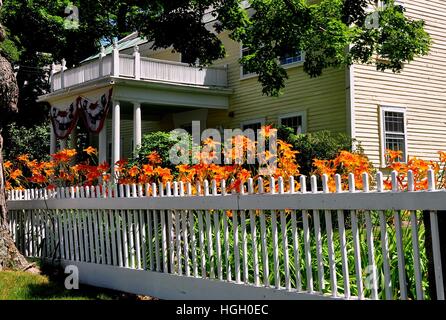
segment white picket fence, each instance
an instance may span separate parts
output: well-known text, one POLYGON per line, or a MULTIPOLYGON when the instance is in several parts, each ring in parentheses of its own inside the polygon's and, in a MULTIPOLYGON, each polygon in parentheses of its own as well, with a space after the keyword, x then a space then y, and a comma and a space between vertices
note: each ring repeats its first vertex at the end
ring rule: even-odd
POLYGON ((396 172, 392 173, 393 191, 383 191, 383 174, 378 173, 374 190, 370 187, 368 174, 363 175, 364 190, 356 190, 353 174, 349 180, 349 190, 341 190, 340 176, 336 176, 336 192, 330 194, 326 176, 322 177, 322 188, 318 188, 317 177, 311 176, 311 191, 306 191, 306 177, 300 176, 300 189, 296 191, 294 177, 288 180, 269 178, 272 192, 265 193, 264 180, 248 180, 239 193, 226 192, 226 181, 190 185, 179 182, 156 185, 131 185, 59 188, 55 190, 33 190, 9 191, 8 202, 11 231, 19 249, 29 257, 41 257, 51 262, 78 266, 81 283, 170 299, 425 299, 428 287, 423 211, 429 215, 435 273, 436 298, 443 300, 444 294, 437 211, 446 209, 446 190, 435 190, 434 173, 430 170, 428 191, 413 191, 413 182, 409 173, 409 191, 399 191, 396 172))

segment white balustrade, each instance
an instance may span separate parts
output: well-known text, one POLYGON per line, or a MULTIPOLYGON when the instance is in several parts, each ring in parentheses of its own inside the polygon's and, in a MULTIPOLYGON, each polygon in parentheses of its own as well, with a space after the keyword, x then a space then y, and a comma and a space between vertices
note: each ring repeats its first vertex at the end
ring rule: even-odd
MULTIPOLYGON (((138 79, 137 73, 140 72, 140 79, 144 81, 157 81, 169 83, 211 87, 227 87, 227 67, 215 67, 201 68, 182 63, 141 57, 137 55, 131 55, 119 54, 119 77, 138 79), (140 70, 135 70, 135 65, 139 60, 140 70)), ((53 91, 71 87, 85 83, 89 81, 112 75, 114 62, 112 56, 110 55, 91 61, 74 68, 59 72, 52 75, 53 91)))

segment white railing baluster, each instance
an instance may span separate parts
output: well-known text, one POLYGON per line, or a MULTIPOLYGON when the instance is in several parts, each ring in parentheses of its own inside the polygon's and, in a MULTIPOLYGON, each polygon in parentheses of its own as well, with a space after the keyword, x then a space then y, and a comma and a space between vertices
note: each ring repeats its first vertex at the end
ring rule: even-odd
MULTIPOLYGON (((197 213, 198 215, 198 222, 199 242, 200 251, 201 263, 201 275, 204 280, 207 276, 205 254, 204 241, 203 220, 203 216, 202 211, 199 210, 197 213)), ((197 190, 197 194, 199 194, 198 189, 197 190)), ((199 184, 196 185, 199 186, 199 184)))
POLYGON ((78 212, 77 210, 73 210, 72 213, 72 223, 74 238, 74 247, 75 259, 76 261, 80 261, 79 246, 78 230, 77 221, 77 216, 78 212))
MULTIPOLYGON (((70 249, 70 236, 68 218, 68 210, 63 210, 62 216, 63 214, 63 223, 65 246, 65 259, 67 260, 71 260, 71 256, 72 252, 70 249)), ((67 191, 70 189, 66 188, 67 191)), ((33 241, 34 243, 34 239, 33 237, 33 241)))
POLYGON ((148 227, 148 240, 149 260, 149 270, 153 271, 157 270, 154 263, 153 234, 152 220, 153 221, 152 215, 154 215, 152 210, 147 210, 146 212, 146 216, 148 227))
MULTIPOLYGON (((320 217, 319 210, 315 209, 317 210, 313 210, 314 228, 314 232, 316 244, 316 251, 318 271, 318 279, 319 291, 322 292, 325 288, 324 270, 322 254, 322 240, 321 236, 320 217)), ((316 176, 312 175, 311 178, 311 187, 312 193, 318 193, 317 186, 317 180, 316 176)))
MULTIPOLYGON (((101 252, 102 248, 100 248, 100 243, 99 239, 100 235, 99 230, 99 224, 98 219, 99 211, 101 210, 94 210, 92 211, 93 221, 93 226, 95 249, 94 248, 95 254, 95 261, 98 265, 100 262, 101 256, 101 252)), ((97 192, 96 195, 97 197, 97 192)))
MULTIPOLYGON (((167 215, 168 221, 168 229, 170 241, 169 242, 169 259, 170 269, 172 273, 179 273, 178 269, 175 266, 175 251, 174 247, 175 231, 173 226, 172 217, 174 214, 176 218, 178 216, 177 215, 176 210, 172 211, 168 211, 168 217, 167 215)), ((178 252, 178 260, 180 255, 178 252)))
MULTIPOLYGON (((405 266, 404 248, 403 246, 402 229, 401 214, 399 210, 394 210, 394 215, 395 231, 398 261, 399 287, 400 285, 400 298, 403 300, 407 300, 408 296, 407 295, 407 286, 405 266)), ((399 192, 398 179, 398 172, 394 170, 391 172, 392 188, 392 192, 399 192)))
POLYGON ((281 228, 282 239, 283 251, 283 263, 285 271, 285 287, 287 290, 291 290, 291 284, 290 275, 289 262, 288 241, 288 236, 286 220, 285 213, 282 209, 280 212, 281 228))
POLYGON ((101 263, 102 264, 106 264, 106 256, 105 241, 104 236, 105 238, 104 225, 104 210, 99 210, 98 213, 99 236, 100 255, 101 263))
POLYGON ((241 245, 243 252, 242 250, 243 271, 243 282, 247 284, 249 282, 248 267, 248 256, 247 247, 248 249, 247 243, 246 222, 246 214, 244 210, 240 210, 240 217, 241 237, 241 245))
POLYGON ((251 229, 252 249, 253 255, 254 279, 254 283, 256 286, 260 286, 259 265, 258 253, 257 238, 256 217, 255 211, 254 210, 250 210, 250 221, 251 229))
POLYGON ((232 214, 233 223, 234 251, 234 260, 235 266, 234 264, 235 279, 236 283, 240 283, 241 281, 240 266, 240 261, 239 240, 238 219, 237 217, 238 213, 235 209, 232 214))
POLYGON ((123 231, 123 226, 122 228, 123 223, 123 219, 122 214, 123 210, 118 210, 116 211, 115 212, 116 234, 116 239, 118 254, 118 265, 121 267, 125 266, 124 265, 124 258, 122 245, 123 231))
MULTIPOLYGON (((430 214, 431 231, 432 239, 432 247, 434 262, 434 268, 436 288, 437 300, 445 300, 443 279, 442 266, 441 252, 440 245, 440 239, 438 221, 437 212, 431 209, 430 214)), ((430 192, 435 191, 435 174, 433 170, 429 168, 428 173, 428 191, 430 192)))
MULTIPOLYGON (((158 212, 157 210, 153 210, 154 222, 154 231, 153 231, 155 235, 155 253, 156 267, 156 271, 160 272, 161 270, 161 266, 159 253, 159 231, 158 216, 158 212)), ((152 190, 155 192, 155 189, 152 190)))
MULTIPOLYGON (((378 211, 380 223, 381 242, 381 246, 383 261, 384 285, 386 300, 391 300, 393 296, 392 291, 392 286, 390 274, 390 268, 388 243, 387 222, 385 213, 382 209, 378 211)), ((384 192, 383 176, 382 172, 378 172, 376 178, 377 188, 377 192, 384 192)))
POLYGON ((126 210, 122 210, 121 213, 121 226, 122 236, 123 256, 123 263, 125 268, 129 268, 129 257, 128 238, 128 231, 126 218, 127 212, 126 210))
MULTIPOLYGON (((420 262, 419 239, 417 217, 416 211, 412 210, 410 212, 411 225, 412 237, 412 244, 414 255, 413 264, 414 262, 414 272, 416 284, 416 292, 417 300, 423 300, 424 298, 423 290, 422 285, 422 278, 420 262)), ((408 192, 415 192, 414 178, 413 171, 409 169, 407 174, 408 192)))
MULTIPOLYGON (((272 209, 271 216, 271 227, 272 235, 273 255, 274 277, 275 281, 274 285, 278 290, 281 286, 280 271, 278 248, 278 241, 277 220, 277 212, 273 210, 272 209)), ((273 193, 273 188, 271 190, 273 193)))
MULTIPOLYGON (((333 297, 337 297, 337 284, 335 254, 333 240, 333 232, 332 215, 331 210, 325 210, 324 213, 327 235, 328 252, 329 262, 330 280, 332 295, 333 297)), ((325 173, 322 177, 322 184, 324 193, 329 193, 328 177, 325 173)))
MULTIPOLYGON (((356 277, 357 293, 358 299, 364 299, 364 293, 362 277, 362 268, 360 248, 359 231, 358 223, 358 219, 356 210, 350 210, 351 218, 352 232, 353 242, 354 256, 356 277)), ((353 173, 350 173, 348 177, 349 187, 349 192, 355 192, 355 177, 353 173)))
MULTIPOLYGON (((223 222, 224 234, 225 254, 225 261, 227 277, 226 276, 227 281, 232 281, 232 272, 231 265, 229 257, 230 257, 229 234, 228 217, 228 216, 227 212, 223 212, 223 222)), ((223 190, 222 193, 224 195, 223 190)))
MULTIPOLYGON (((143 270, 147 270, 147 259, 146 250, 147 244, 146 229, 146 225, 144 221, 144 215, 143 210, 139 210, 139 223, 141 244, 142 264, 142 268, 143 270)), ((144 195, 141 190, 140 196, 143 197, 144 195)))
MULTIPOLYGON (((209 262, 210 274, 210 278, 215 278, 214 265, 215 259, 213 251, 213 245, 212 226, 211 218, 209 210, 206 210, 206 232, 207 240, 208 252, 209 262)), ((207 187, 206 190, 209 190, 209 187, 207 187)))
MULTIPOLYGON (((180 212, 180 215, 182 219, 182 236, 181 234, 183 241, 183 254, 185 273, 186 276, 190 276, 189 257, 189 253, 188 232, 188 212, 189 211, 185 210, 180 212)), ((184 195, 184 188, 182 191, 182 183, 180 186, 180 194, 184 195)))
MULTIPOLYGON (((181 238, 180 221, 181 217, 179 215, 178 210, 174 210, 175 222, 175 236, 177 259, 177 272, 180 276, 181 275, 183 274, 182 265, 182 257, 181 238)), ((172 239, 172 243, 173 245, 173 241, 172 239)))
MULTIPOLYGON (((314 291, 313 281, 312 266, 311 250, 310 237, 310 231, 308 217, 309 215, 307 210, 302 210, 303 227, 304 233, 304 243, 305 253, 306 273, 307 291, 311 293, 314 291)), ((300 178, 301 189, 301 193, 304 194, 307 192, 306 185, 306 176, 302 175, 300 178)))
POLYGON ((112 264, 115 266, 119 265, 118 264, 117 258, 118 256, 116 250, 116 232, 115 217, 117 214, 116 210, 109 210, 107 214, 106 213, 106 218, 109 222, 110 228, 110 236, 111 242, 110 246, 111 254, 111 260, 110 264, 112 264))
MULTIPOLYGON (((198 277, 198 268, 197 259, 196 248, 195 227, 195 222, 193 209, 189 211, 190 232, 191 253, 192 255, 192 263, 193 273, 194 277, 198 277)), ((191 193, 191 185, 189 182, 187 185, 187 190, 188 188, 187 194, 190 195, 191 193)))
MULTIPOLYGON (((373 227, 372 223, 371 214, 369 210, 364 211, 366 226, 366 231, 368 251, 368 259, 369 269, 371 266, 371 270, 369 270, 371 284, 372 299, 377 301, 378 297, 378 289, 376 268, 374 248, 373 233, 373 227)), ((369 178, 368 173, 363 173, 363 192, 368 193, 369 191, 369 178)))
MULTIPOLYGON (((302 286, 301 269, 300 260, 299 239, 296 217, 296 211, 292 209, 291 216, 292 231, 293 245, 293 254, 294 258, 295 274, 296 279, 295 280, 296 285, 295 286, 297 290, 298 291, 302 291, 302 286)), ((293 191, 290 190, 291 193, 294 193, 294 189, 293 191)))
MULTIPOLYGON (((135 268, 140 269, 141 269, 141 257, 140 236, 140 219, 139 221, 140 210, 133 210, 132 214, 133 216, 134 233, 135 245, 135 257, 136 261, 135 268)), ((138 194, 135 196, 138 197, 138 194)))
MULTIPOLYGON (((350 289, 350 281, 348 264, 347 247, 346 243, 345 222, 344 211, 340 209, 337 212, 339 231, 340 245, 342 265, 343 274, 344 292, 344 296, 346 299, 350 299, 351 292, 350 289)), ((336 193, 342 193, 342 186, 341 177, 338 173, 335 176, 336 193)))
MULTIPOLYGON (((163 272, 168 274, 168 261, 167 242, 167 228, 165 219, 166 211, 161 209, 160 213, 161 221, 161 228, 162 248, 163 272)), ((168 215, 170 213, 168 212, 167 212, 168 215)))

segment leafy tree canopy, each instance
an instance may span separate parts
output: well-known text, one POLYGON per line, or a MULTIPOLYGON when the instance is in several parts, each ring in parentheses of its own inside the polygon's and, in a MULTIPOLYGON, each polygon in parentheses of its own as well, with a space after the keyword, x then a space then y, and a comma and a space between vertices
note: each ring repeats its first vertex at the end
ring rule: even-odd
POLYGON ((251 0, 251 6, 254 11, 245 29, 237 35, 236 39, 242 41, 244 46, 249 49, 249 54, 242 59, 242 63, 248 70, 258 73, 265 94, 278 95, 285 86, 287 74, 277 58, 298 51, 305 52, 304 71, 312 77, 320 76, 326 68, 343 66, 355 63, 375 64, 378 70, 391 70, 395 72, 401 71, 406 63, 414 60, 416 56, 428 54, 430 43, 430 37, 424 29, 424 21, 412 20, 405 16, 405 8, 395 4, 394 0, 386 0, 384 7, 377 8, 373 0, 323 0, 315 5, 306 0, 251 0))
MULTIPOLYGON (((258 73, 265 94, 278 95, 285 86, 287 74, 277 58, 298 51, 305 52, 304 71, 312 77, 320 76, 326 68, 346 66, 355 62, 375 64, 378 70, 401 71, 406 63, 421 55, 428 54, 431 39, 424 29, 424 22, 407 18, 404 7, 396 5, 393 0, 385 0, 384 8, 376 8, 375 0, 249 0, 250 7, 248 11, 241 5, 247 1, 235 0, 76 0, 71 3, 79 8, 80 24, 78 29, 64 28, 65 8, 72 2, 68 0, 5 0, 0 18, 9 31, 9 41, 3 45, 3 49, 8 46, 9 57, 22 64, 41 68, 49 63, 48 56, 41 53, 50 53, 52 59, 59 60, 64 57, 70 66, 97 52, 101 42, 110 43, 113 37, 121 37, 135 30, 139 31, 153 42, 153 48, 170 48, 182 53, 185 61, 192 64, 197 61, 203 66, 225 56, 225 49, 217 34, 227 29, 232 39, 242 42, 249 52, 240 62, 250 71, 258 73), (372 26, 367 21, 371 8, 378 13, 372 26), (210 25, 204 23, 203 18, 210 15, 218 19, 210 25)), ((38 69, 24 69, 27 76, 18 74, 20 89, 27 83, 33 92, 24 95, 30 99, 22 104, 32 104, 35 97, 47 89, 38 69), (31 81, 30 75, 34 75, 35 81, 31 81)))

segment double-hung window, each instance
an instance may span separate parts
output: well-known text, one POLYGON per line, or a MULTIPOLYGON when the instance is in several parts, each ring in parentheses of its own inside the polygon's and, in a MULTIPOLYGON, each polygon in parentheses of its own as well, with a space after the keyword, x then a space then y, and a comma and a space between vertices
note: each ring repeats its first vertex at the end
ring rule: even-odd
POLYGON ((241 124, 242 130, 251 129, 255 131, 253 132, 257 132, 257 130, 260 130, 263 125, 264 125, 265 121, 264 119, 258 119, 256 120, 246 121, 241 124))
POLYGON ((405 162, 407 158, 407 139, 406 116, 406 112, 404 108, 386 107, 381 107, 381 122, 382 130, 381 134, 382 146, 382 161, 384 165, 386 162, 385 156, 386 154, 386 150, 399 151, 401 152, 401 156, 397 161, 405 162))
MULTIPOLYGON (((247 77, 253 75, 255 75, 255 72, 252 72, 247 69, 247 68, 242 66, 241 69, 241 76, 243 77, 247 77)), ((250 49, 243 47, 242 46, 241 53, 242 58, 251 54, 251 53, 250 49)))
POLYGON ((305 112, 301 112, 297 113, 284 115, 279 117, 279 124, 293 129, 293 133, 296 134, 301 134, 306 132, 306 116, 305 112))
POLYGON ((283 56, 279 58, 280 62, 280 64, 284 66, 296 63, 303 62, 304 59, 302 51, 296 51, 285 54, 284 56, 283 56))

